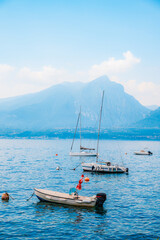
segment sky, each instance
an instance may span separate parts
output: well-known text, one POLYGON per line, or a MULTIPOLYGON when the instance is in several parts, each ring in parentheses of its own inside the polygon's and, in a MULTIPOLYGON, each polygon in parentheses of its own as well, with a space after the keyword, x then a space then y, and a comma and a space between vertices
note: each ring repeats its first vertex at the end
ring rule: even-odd
POLYGON ((147 106, 154 105, 160 105, 160 0, 135 0, 133 1, 123 0, 38 0, 0 0, 0 98, 4 98, 36 92, 65 81, 74 82, 78 81, 87 82, 106 74, 110 79, 123 85, 126 93, 133 95, 142 104, 147 106))

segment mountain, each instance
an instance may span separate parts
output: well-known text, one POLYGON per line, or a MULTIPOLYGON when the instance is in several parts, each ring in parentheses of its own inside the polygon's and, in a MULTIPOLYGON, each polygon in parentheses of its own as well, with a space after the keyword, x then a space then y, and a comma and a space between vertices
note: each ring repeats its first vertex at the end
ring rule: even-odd
POLYGON ((110 81, 106 75, 87 83, 78 82, 74 83, 65 82, 61 84, 55 85, 45 90, 32 94, 4 99, 0 99, 0 129, 10 129, 33 130, 41 130, 57 128, 71 128, 75 127, 80 107, 82 108, 82 127, 84 128, 91 127, 98 128, 98 123, 102 92, 103 90, 105 91, 103 112, 102 121, 102 127, 108 128, 115 127, 126 127, 144 118, 150 111, 139 103, 134 97, 124 92, 123 85, 110 81))
POLYGON ((157 105, 149 105, 151 106, 146 106, 148 109, 153 111, 159 108, 159 106, 157 105))
POLYGON ((135 127, 140 128, 160 128, 160 107, 154 111, 150 112, 150 114, 148 114, 148 116, 142 120, 138 121, 135 125, 135 127))

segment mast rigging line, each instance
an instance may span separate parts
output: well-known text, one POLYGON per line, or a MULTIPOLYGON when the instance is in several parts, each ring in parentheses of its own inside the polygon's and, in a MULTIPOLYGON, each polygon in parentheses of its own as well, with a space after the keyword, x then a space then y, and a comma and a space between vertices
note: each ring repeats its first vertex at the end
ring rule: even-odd
POLYGON ((102 97, 102 101, 101 105, 100 114, 99 125, 98 134, 97 147, 97 151, 96 162, 98 162, 98 156, 99 142, 100 131, 101 123, 102 111, 103 107, 104 95, 104 91, 103 89, 102 97))
POLYGON ((76 134, 79 121, 81 112, 80 111, 78 117, 75 131, 72 143, 71 148, 70 152, 71 151, 72 151, 73 146, 75 138, 75 136, 76 134))

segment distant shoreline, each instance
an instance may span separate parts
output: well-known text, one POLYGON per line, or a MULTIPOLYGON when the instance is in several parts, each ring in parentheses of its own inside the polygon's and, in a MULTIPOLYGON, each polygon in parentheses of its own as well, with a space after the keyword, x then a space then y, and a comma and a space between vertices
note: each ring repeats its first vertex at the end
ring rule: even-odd
MULTIPOLYGON (((156 141, 160 141, 160 129, 138 129, 131 128, 127 129, 103 129, 100 134, 100 139, 105 140, 137 140, 156 141)), ((0 138, 15 139, 21 138, 32 139, 72 139, 74 134, 74 129, 54 129, 52 130, 48 130, 34 131, 28 130, 24 131, 20 130, 1 130, 0 133, 0 138)), ((83 129, 82 132, 82 138, 85 139, 97 139, 97 132, 92 129, 83 129)), ((79 140, 79 133, 77 133, 75 138, 79 140)))

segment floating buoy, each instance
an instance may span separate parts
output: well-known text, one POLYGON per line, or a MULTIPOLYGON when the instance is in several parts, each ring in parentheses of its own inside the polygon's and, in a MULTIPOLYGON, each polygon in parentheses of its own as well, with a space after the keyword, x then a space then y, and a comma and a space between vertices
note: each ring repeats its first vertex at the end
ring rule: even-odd
POLYGON ((9 195, 6 191, 6 193, 3 193, 2 196, 2 200, 7 201, 9 200, 9 195))
POLYGON ((86 183, 87 182, 90 180, 87 176, 85 179, 86 183))
POLYGON ((54 154, 57 156, 58 156, 58 154, 54 154))
POLYGON ((58 165, 56 169, 57 170, 61 170, 61 169, 58 165))
POLYGON ((126 153, 125 153, 126 155, 128 154, 126 153))

